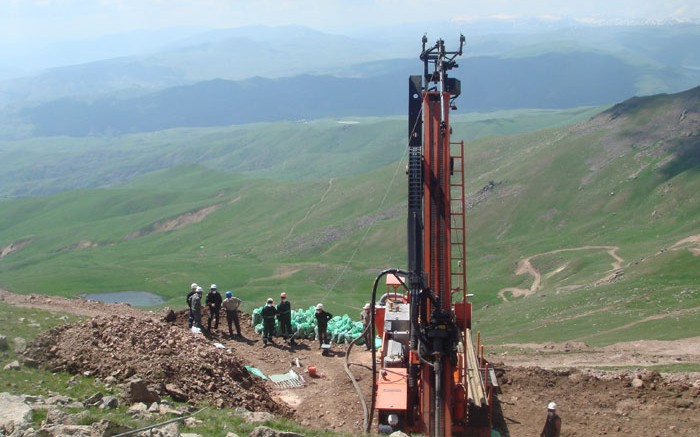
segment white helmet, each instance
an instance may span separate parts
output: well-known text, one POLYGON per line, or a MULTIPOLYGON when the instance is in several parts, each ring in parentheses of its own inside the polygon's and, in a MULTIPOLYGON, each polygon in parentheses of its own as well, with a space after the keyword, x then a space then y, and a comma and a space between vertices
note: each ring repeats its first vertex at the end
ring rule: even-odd
POLYGON ((217 288, 216 284, 211 284, 210 289, 212 290, 216 290, 217 288))
POLYGON ((196 293, 197 293, 201 294, 203 291, 202 287, 198 286, 196 288, 196 293))
POLYGON ((550 410, 556 410, 557 408, 557 404, 554 402, 549 402, 547 406, 547 409, 550 410))
POLYGON ((317 310, 321 310, 323 309, 323 305, 324 304, 320 303, 316 305, 315 309, 317 310))
POLYGON ((370 309, 370 304, 368 303, 366 303, 363 308, 363 309, 368 310, 366 309, 370 309))
POLYGON ((197 283, 192 283, 191 285, 191 289, 196 289, 198 285, 197 283))

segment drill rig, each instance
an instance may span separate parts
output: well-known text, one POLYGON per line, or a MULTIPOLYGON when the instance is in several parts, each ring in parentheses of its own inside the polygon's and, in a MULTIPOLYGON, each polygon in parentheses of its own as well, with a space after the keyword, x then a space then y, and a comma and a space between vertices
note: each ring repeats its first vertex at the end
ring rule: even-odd
POLYGON ((372 339, 377 333, 382 339, 381 351, 373 350, 373 407, 370 414, 377 413, 379 433, 388 433, 398 430, 438 437, 462 436, 487 437, 491 436, 491 409, 494 379, 492 367, 484 360, 482 347, 472 339, 471 303, 466 289, 465 249, 464 143, 451 141, 450 110, 455 109, 454 101, 461 93, 460 80, 448 77, 448 71, 457 67, 456 57, 461 56, 465 38, 460 36, 459 50, 450 53, 441 39, 429 48, 424 35, 421 57, 424 65, 423 75, 409 76, 408 141, 408 215, 407 220, 408 270, 387 269, 375 279, 371 303, 372 339), (387 277, 387 292, 376 300, 378 282, 383 277, 387 277))

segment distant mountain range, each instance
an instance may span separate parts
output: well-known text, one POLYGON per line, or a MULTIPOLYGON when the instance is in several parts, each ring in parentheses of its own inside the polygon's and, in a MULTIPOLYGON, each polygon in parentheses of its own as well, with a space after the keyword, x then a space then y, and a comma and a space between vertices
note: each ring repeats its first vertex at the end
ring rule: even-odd
MULTIPOLYGON (((39 74, 0 82, 0 136, 13 137, 32 135, 97 135, 152 131, 174 127, 223 125, 267 121, 336 117, 404 114, 407 76, 423 72, 419 58, 421 34, 408 37, 394 29, 385 40, 332 35, 297 27, 268 28, 256 27, 205 32, 167 43, 161 35, 162 46, 149 53, 51 69, 39 74)), ((518 108, 561 108, 610 104, 637 95, 680 91, 700 84, 700 25, 691 23, 653 26, 584 26, 492 34, 481 29, 468 43, 455 75, 462 80, 461 112, 484 111, 518 108)), ((457 42, 458 26, 452 25, 446 28, 456 35, 443 35, 449 48, 457 42)))

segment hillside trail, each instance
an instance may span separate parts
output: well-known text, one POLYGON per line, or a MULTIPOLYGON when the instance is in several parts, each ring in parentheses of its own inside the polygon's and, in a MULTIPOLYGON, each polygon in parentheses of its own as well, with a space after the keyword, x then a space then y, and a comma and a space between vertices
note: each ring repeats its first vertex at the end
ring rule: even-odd
POLYGON ((322 195, 319 201, 309 207, 305 214, 301 219, 294 223, 292 225, 286 237, 287 238, 291 237, 295 230, 297 226, 307 220, 309 216, 318 206, 324 202, 327 196, 331 190, 333 186, 333 182, 334 178, 329 178, 328 185, 326 191, 322 195))
MULTIPOLYGON (((612 268, 605 277, 597 282, 604 281, 614 276, 616 271, 620 269, 624 259, 617 255, 618 246, 584 246, 575 248, 566 248, 558 249, 543 253, 537 254, 521 259, 517 264, 515 272, 517 276, 527 274, 533 277, 532 285, 528 289, 511 287, 502 289, 497 294, 503 301, 508 302, 506 293, 511 293, 512 298, 525 297, 535 294, 540 288, 542 275, 538 269, 532 264, 532 260, 538 257, 565 252, 604 249, 614 260, 612 263, 612 268)), ((563 271, 568 264, 565 264, 552 273, 557 273, 563 271)))
MULTIPOLYGON (((500 346, 486 356, 495 364, 501 387, 497 402, 494 407, 494 424, 503 437, 539 435, 546 414, 545 406, 551 399, 557 402, 564 422, 562 436, 606 435, 611 436, 691 436, 700 428, 700 374, 685 373, 668 376, 642 370, 606 372, 599 370, 602 364, 638 368, 654 364, 700 362, 700 336, 676 341, 643 341, 623 343, 597 348, 578 342, 559 344, 515 344, 500 346), (631 382, 635 378, 644 378, 643 384, 635 387, 631 382)), ((272 398, 292 411, 291 419, 305 427, 329 430, 355 435, 363 432, 363 408, 344 367, 345 356, 364 396, 368 401, 371 394, 371 354, 362 347, 354 347, 349 352, 347 345, 333 345, 331 356, 322 356, 316 341, 302 340, 292 348, 280 339, 274 345, 263 348, 258 334, 253 331, 249 315, 244 313, 241 319, 243 338, 230 338, 225 334, 225 321, 209 335, 197 335, 197 340, 214 348, 216 343, 228 349, 244 364, 257 368, 266 375, 283 374, 293 370, 304 378, 305 386, 297 388, 279 388, 267 382, 272 398), (317 377, 308 374, 308 366, 316 367, 317 377)), ((92 317, 121 315, 148 320, 161 319, 167 310, 149 311, 131 307, 126 304, 113 304, 43 295, 19 295, 0 289, 0 301, 10 305, 92 317)), ((181 335, 194 335, 187 329, 186 310, 179 310, 172 326, 182 330, 181 335)))

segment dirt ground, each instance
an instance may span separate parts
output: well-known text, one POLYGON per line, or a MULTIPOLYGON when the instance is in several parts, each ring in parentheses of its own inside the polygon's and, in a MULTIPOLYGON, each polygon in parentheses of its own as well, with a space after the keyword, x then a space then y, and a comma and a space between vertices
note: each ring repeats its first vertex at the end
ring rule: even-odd
MULTIPOLYGON (((347 346, 333 345, 333 356, 322 356, 316 342, 303 340, 294 349, 281 341, 264 348, 249 323, 249 316, 243 315, 243 338, 229 338, 224 333, 225 321, 209 336, 192 334, 187 328, 184 312, 178 312, 172 322, 163 322, 166 312, 153 313, 121 304, 108 304, 35 295, 15 295, 0 289, 0 300, 9 304, 77 314, 95 318, 73 327, 59 328, 42 336, 30 350, 45 349, 40 356, 52 365, 83 373, 88 370, 101 377, 109 375, 119 378, 135 372, 152 382, 162 373, 192 400, 206 399, 223 407, 241 406, 287 416, 306 426, 354 434, 363 433, 363 408, 344 367, 345 357, 367 400, 371 387, 371 354, 362 347, 354 347, 348 356, 347 346), (306 380, 304 387, 282 389, 239 372, 241 364, 256 367, 266 375, 287 373, 292 368, 306 380), (310 365, 317 368, 317 377, 310 377, 307 370, 310 365), (213 381, 226 381, 230 388, 222 390, 213 381), (135 340, 133 326, 142 326, 135 340), (177 373, 187 373, 187 378, 175 378, 177 373), (222 375, 216 367, 230 369, 222 375), (164 367, 165 373, 149 370, 164 367)), ((636 342, 593 348, 581 343, 512 345, 494 350, 490 357, 497 369, 501 392, 494 407, 494 424, 503 436, 538 436, 546 414, 546 404, 551 400, 557 402, 562 420, 562 436, 700 436, 700 374, 692 373, 664 375, 643 370, 647 365, 683 362, 700 363, 700 337, 673 342, 636 342), (640 367, 638 371, 613 371, 591 370, 606 365, 640 367)))

